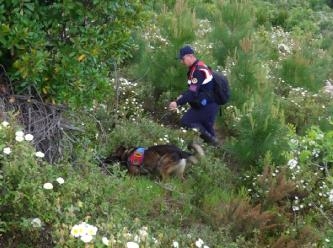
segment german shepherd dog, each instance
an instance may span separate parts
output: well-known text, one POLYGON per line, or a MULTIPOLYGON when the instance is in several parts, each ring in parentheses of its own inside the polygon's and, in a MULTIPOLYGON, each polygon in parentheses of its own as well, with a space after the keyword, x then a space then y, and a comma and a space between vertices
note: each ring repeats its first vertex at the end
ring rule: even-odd
POLYGON ((147 174, 154 175, 158 175, 164 182, 172 174, 176 174, 180 179, 184 180, 184 171, 187 163, 196 164, 200 158, 204 156, 204 152, 201 146, 195 143, 190 143, 187 148, 193 152, 187 152, 172 144, 166 144, 151 146, 145 149, 142 155, 141 163, 132 163, 133 154, 139 149, 136 147, 127 148, 124 146, 119 146, 111 155, 104 159, 103 163, 105 164, 120 163, 121 165, 126 167, 130 175, 143 175, 147 174))

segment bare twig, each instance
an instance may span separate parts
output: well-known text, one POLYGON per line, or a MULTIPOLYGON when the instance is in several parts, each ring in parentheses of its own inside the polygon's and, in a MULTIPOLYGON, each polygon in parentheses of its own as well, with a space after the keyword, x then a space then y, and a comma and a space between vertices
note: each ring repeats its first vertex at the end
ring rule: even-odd
POLYGON ((70 135, 70 133, 64 130, 79 131, 83 130, 67 123, 62 116, 65 111, 65 107, 44 103, 39 95, 33 97, 33 93, 31 89, 28 95, 12 95, 4 96, 2 99, 5 111, 13 111, 18 113, 18 122, 25 128, 25 132, 31 133, 34 137, 34 146, 40 151, 44 152, 47 160, 51 163, 53 163, 59 160, 63 157, 65 151, 70 152, 75 141, 70 135))

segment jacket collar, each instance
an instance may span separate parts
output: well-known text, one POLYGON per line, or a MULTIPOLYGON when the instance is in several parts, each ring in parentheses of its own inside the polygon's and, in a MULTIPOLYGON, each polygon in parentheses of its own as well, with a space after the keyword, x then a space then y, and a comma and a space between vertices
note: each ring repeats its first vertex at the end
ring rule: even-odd
POLYGON ((198 59, 189 67, 188 72, 187 74, 190 75, 191 73, 192 72, 193 72, 196 66, 199 62, 199 59, 198 59))

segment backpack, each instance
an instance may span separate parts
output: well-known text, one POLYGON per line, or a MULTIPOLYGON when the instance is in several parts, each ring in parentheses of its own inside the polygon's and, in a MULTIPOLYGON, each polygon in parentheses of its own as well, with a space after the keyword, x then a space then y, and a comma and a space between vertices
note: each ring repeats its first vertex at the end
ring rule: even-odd
POLYGON ((231 94, 229 85, 228 80, 223 74, 215 71, 212 71, 213 76, 214 90, 214 98, 215 102, 219 105, 224 105, 229 101, 230 97, 231 94))
MULTIPOLYGON (((213 98, 215 102, 219 105, 224 105, 229 101, 231 93, 227 77, 222 74, 222 73, 215 71, 209 66, 208 65, 208 69, 212 72, 213 78, 213 84, 214 84, 213 88, 213 92, 205 92, 207 93, 209 97, 213 98)), ((197 65, 196 69, 197 68, 206 68, 205 66, 197 65)))

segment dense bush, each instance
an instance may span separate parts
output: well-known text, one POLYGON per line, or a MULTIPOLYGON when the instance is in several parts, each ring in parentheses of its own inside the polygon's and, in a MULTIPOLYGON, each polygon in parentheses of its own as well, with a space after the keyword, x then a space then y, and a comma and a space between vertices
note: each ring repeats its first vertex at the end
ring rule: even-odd
POLYGON ((131 32, 142 24, 144 20, 143 7, 144 1, 114 1, 110 2, 96 1, 68 1, 64 3, 57 1, 7 1, 0 4, 0 18, 1 22, 0 31, 0 59, 4 65, 12 81, 15 92, 21 92, 32 86, 48 101, 60 103, 67 103, 72 106, 79 106, 83 103, 91 104, 94 99, 102 99, 111 95, 113 91, 109 89, 109 76, 115 65, 129 58, 134 45, 131 41, 131 32))
POLYGON ((255 170, 261 171, 260 162, 264 160, 265 156, 269 153, 272 158, 273 163, 281 163, 285 160, 283 154, 284 152, 289 150, 287 143, 287 136, 288 130, 283 120, 283 116, 279 112, 279 108, 272 102, 266 101, 264 106, 258 102, 254 101, 249 103, 248 107, 241 111, 244 113, 236 118, 240 118, 235 121, 235 125, 234 129, 236 133, 234 138, 230 141, 230 152, 239 160, 240 166, 247 170, 253 165, 255 170))
POLYGON ((329 124, 333 112, 331 98, 326 94, 320 93, 314 94, 309 91, 302 88, 290 88, 286 97, 282 99, 281 104, 283 107, 286 121, 291 124, 295 126, 298 133, 302 134, 309 128, 313 125, 320 125, 323 130, 330 130, 331 128, 329 124))
POLYGON ((248 1, 248 4, 244 4, 240 1, 229 1, 225 4, 222 4, 217 7, 216 11, 212 13, 213 21, 215 23, 212 27, 212 31, 210 35, 210 39, 214 45, 212 48, 214 57, 218 64, 219 65, 225 66, 228 56, 234 56, 234 52, 241 47, 241 41, 249 37, 253 31, 253 25, 254 21, 253 16, 253 7, 248 1))

